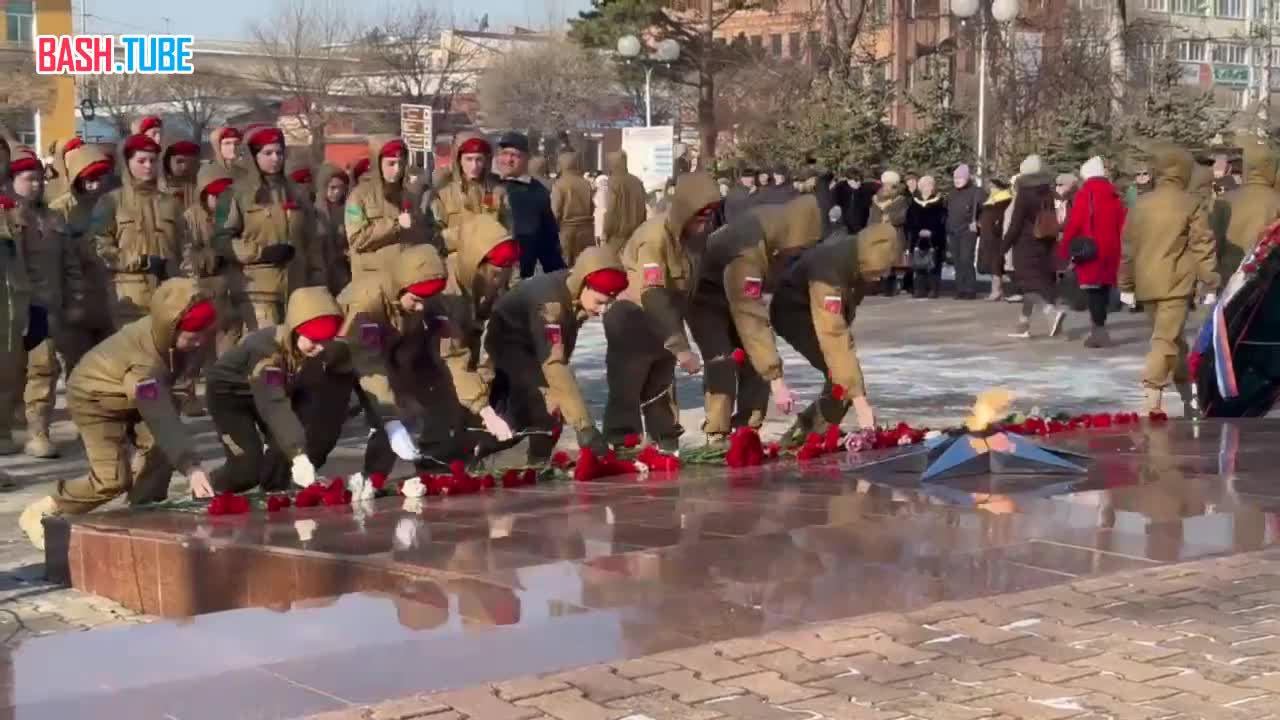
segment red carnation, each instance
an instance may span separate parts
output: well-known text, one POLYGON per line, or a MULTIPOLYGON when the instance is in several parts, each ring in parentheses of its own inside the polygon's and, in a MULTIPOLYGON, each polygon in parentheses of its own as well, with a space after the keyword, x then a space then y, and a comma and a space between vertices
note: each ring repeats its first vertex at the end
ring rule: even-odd
POLYGON ((208 514, 215 516, 244 514, 250 512, 250 505, 248 500, 242 496, 229 492, 216 495, 208 506, 208 514))
POLYGON ((317 482, 305 488, 295 496, 295 506, 299 508, 315 507, 321 504, 322 498, 326 490, 323 484, 317 482))
POLYGON ((405 213, 409 213, 412 209, 413 206, 411 201, 407 200, 403 200, 401 204, 401 211, 405 213))
POLYGON ((537 472, 531 468, 526 468, 522 474, 522 482, 526 485, 532 485, 536 484, 537 478, 537 472))
POLYGON ((501 475, 501 484, 503 488, 507 488, 516 487, 519 482, 519 474, 517 470, 513 469, 508 469, 501 475))
POLYGON ((770 442, 765 448, 766 457, 769 459, 774 459, 778 458, 781 452, 781 445, 777 442, 770 442))
POLYGON ((663 453, 654 446, 651 445, 644 448, 637 457, 638 461, 643 463, 652 470, 657 471, 677 471, 680 467, 679 459, 674 456, 663 453))
POLYGON ((825 431, 823 441, 823 449, 828 453, 832 453, 838 451, 841 447, 841 436, 840 427, 835 424, 830 424, 825 431))
POLYGON ((461 477, 466 475, 466 467, 464 462, 460 460, 454 460, 449 465, 451 475, 455 477, 461 477))
POLYGON ((833 399, 837 401, 842 401, 845 399, 846 391, 843 385, 836 384, 832 386, 831 394, 833 399))
POLYGON ((747 357, 746 353, 743 349, 739 348, 732 351, 731 356, 734 362, 738 366, 742 366, 745 364, 747 357))
POLYGON ((1104 413, 1092 416, 1092 428, 1110 428, 1112 425, 1112 419, 1110 415, 1104 413))
POLYGON ((290 507, 292 503, 288 495, 278 494, 268 495, 267 502, 267 511, 272 513, 281 511, 290 507))
POLYGON ((552 457, 551 462, 552 466, 561 469, 566 469, 571 465, 572 461, 569 453, 562 451, 557 451, 552 457))
POLYGON ((558 408, 553 414, 553 424, 551 430, 551 441, 553 445, 559 442, 563 428, 563 418, 558 408))
POLYGON ((598 461, 593 452, 588 448, 581 448, 579 452, 579 456, 574 473, 574 478, 576 481, 583 482, 594 480, 598 461))
POLYGON ((495 488, 497 484, 495 477, 491 474, 486 474, 480 481, 481 489, 488 490, 495 488))
POLYGON ((1152 423, 1163 423, 1168 421, 1168 417, 1167 413, 1160 411, 1154 411, 1150 413, 1149 418, 1152 423))
POLYGON ((295 211, 299 209, 299 207, 295 201, 291 199, 286 199, 282 204, 282 208, 286 211, 295 211))
POLYGON ((634 448, 640 445, 640 435, 633 433, 625 435, 623 442, 623 446, 626 448, 634 448))
POLYGON ((764 459, 764 450, 758 433, 755 429, 744 426, 735 431, 730 438, 730 445, 726 458, 726 464, 731 467, 748 467, 762 464, 764 459))
POLYGON ((352 493, 344 488, 340 489, 334 489, 332 488, 325 491, 322 496, 321 501, 325 506, 334 507, 351 504, 352 493))
POLYGON ((1252 274, 1257 272, 1258 267, 1257 262, 1251 261, 1245 263, 1242 269, 1248 274, 1252 274))
POLYGON ((1055 434, 1067 431, 1069 428, 1066 424, 1058 420, 1051 420, 1048 424, 1048 430, 1049 434, 1055 434))
POLYGON ((383 473, 370 473, 368 477, 368 481, 375 491, 382 491, 384 488, 388 479, 387 475, 383 473))

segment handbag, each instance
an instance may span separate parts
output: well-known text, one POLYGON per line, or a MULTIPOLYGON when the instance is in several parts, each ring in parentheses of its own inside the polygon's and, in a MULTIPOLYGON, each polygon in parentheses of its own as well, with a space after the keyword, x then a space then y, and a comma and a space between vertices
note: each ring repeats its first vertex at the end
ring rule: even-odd
POLYGON ((1092 194, 1088 195, 1089 206, 1089 219, 1088 224, 1089 234, 1078 236, 1072 239, 1068 245, 1068 255, 1075 264, 1090 262, 1098 257, 1098 246, 1093 237, 1094 210, 1092 194))

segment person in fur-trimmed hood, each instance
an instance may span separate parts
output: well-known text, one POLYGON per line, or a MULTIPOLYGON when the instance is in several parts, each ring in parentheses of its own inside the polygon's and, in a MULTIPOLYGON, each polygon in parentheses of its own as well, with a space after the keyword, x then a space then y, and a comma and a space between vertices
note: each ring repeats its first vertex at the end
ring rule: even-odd
POLYGON ((947 204, 938 193, 935 179, 928 174, 918 180, 918 194, 912 197, 906 213, 906 230, 908 242, 912 250, 912 266, 915 273, 914 298, 939 298, 942 270, 946 255, 947 241, 946 229, 948 212, 947 204))

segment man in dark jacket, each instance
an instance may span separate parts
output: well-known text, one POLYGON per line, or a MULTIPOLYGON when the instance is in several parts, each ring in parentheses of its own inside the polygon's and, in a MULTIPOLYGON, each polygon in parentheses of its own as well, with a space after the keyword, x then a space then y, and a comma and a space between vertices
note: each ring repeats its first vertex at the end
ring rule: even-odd
POLYGON ((787 203, 799 194, 792 183, 789 172, 785 165, 780 164, 772 170, 772 183, 767 187, 762 188, 759 192, 756 201, 758 205, 779 205, 787 203))
POLYGON ((841 208, 843 222, 851 235, 855 235, 867 226, 870 212, 871 201, 878 189, 878 184, 874 182, 864 182, 861 169, 851 167, 846 170, 844 178, 836 182, 833 192, 835 204, 841 208))
POLYGON ((973 301, 977 297, 975 256, 977 244, 977 222, 979 211, 986 198, 985 190, 972 184, 970 168, 962 164, 954 171, 953 178, 954 189, 947 199, 947 211, 946 230, 950 253, 955 269, 957 299, 973 301))
POLYGON ((532 277, 536 265, 540 265, 544 273, 566 268, 561 252, 558 227, 552 210, 550 193, 545 186, 531 177, 528 172, 530 149, 528 138, 521 133, 507 132, 499 141, 498 168, 503 180, 511 209, 514 238, 521 247, 521 278, 532 277))
POLYGON ((724 199, 723 212, 723 219, 725 223, 738 219, 755 204, 761 190, 757 186, 757 171, 751 167, 742 170, 736 186, 732 188, 724 199))

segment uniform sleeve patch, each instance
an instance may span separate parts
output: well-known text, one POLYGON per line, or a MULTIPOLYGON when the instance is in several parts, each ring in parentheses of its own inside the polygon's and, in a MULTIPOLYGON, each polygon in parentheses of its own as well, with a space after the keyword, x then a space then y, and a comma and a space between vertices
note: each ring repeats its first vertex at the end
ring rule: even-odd
POLYGON ((664 278, 661 266, 656 263, 646 263, 643 267, 643 279, 645 287, 662 287, 664 284, 664 278))
POLYGON ((367 347, 374 348, 381 347, 383 343, 383 333, 381 325, 374 323, 363 323, 359 329, 359 336, 361 344, 367 347))
POLYGON ((843 309, 843 300, 841 296, 833 295, 824 296, 823 306, 826 311, 835 314, 841 314, 843 309))
POLYGON ((346 217, 350 220, 359 221, 364 219, 364 214, 362 208, 357 204, 349 203, 346 208, 346 217))
POLYGON ((140 401, 152 401, 158 399, 160 393, 159 382, 154 378, 148 378, 138 383, 135 388, 135 392, 136 398, 140 401))
POLYGON ((549 345, 558 345, 562 343, 562 330, 560 324, 549 323, 544 326, 544 336, 549 345))
POLYGON ((452 336, 452 326, 448 315, 436 315, 429 320, 428 329, 436 334, 447 337, 452 336))
POLYGON ((267 386, 274 387, 284 387, 286 378, 284 371, 275 367, 266 367, 262 373, 262 379, 267 386))
POLYGON ((753 299, 760 299, 763 295, 763 282, 761 278, 757 277, 746 277, 743 283, 743 287, 742 291, 745 297, 753 299))

